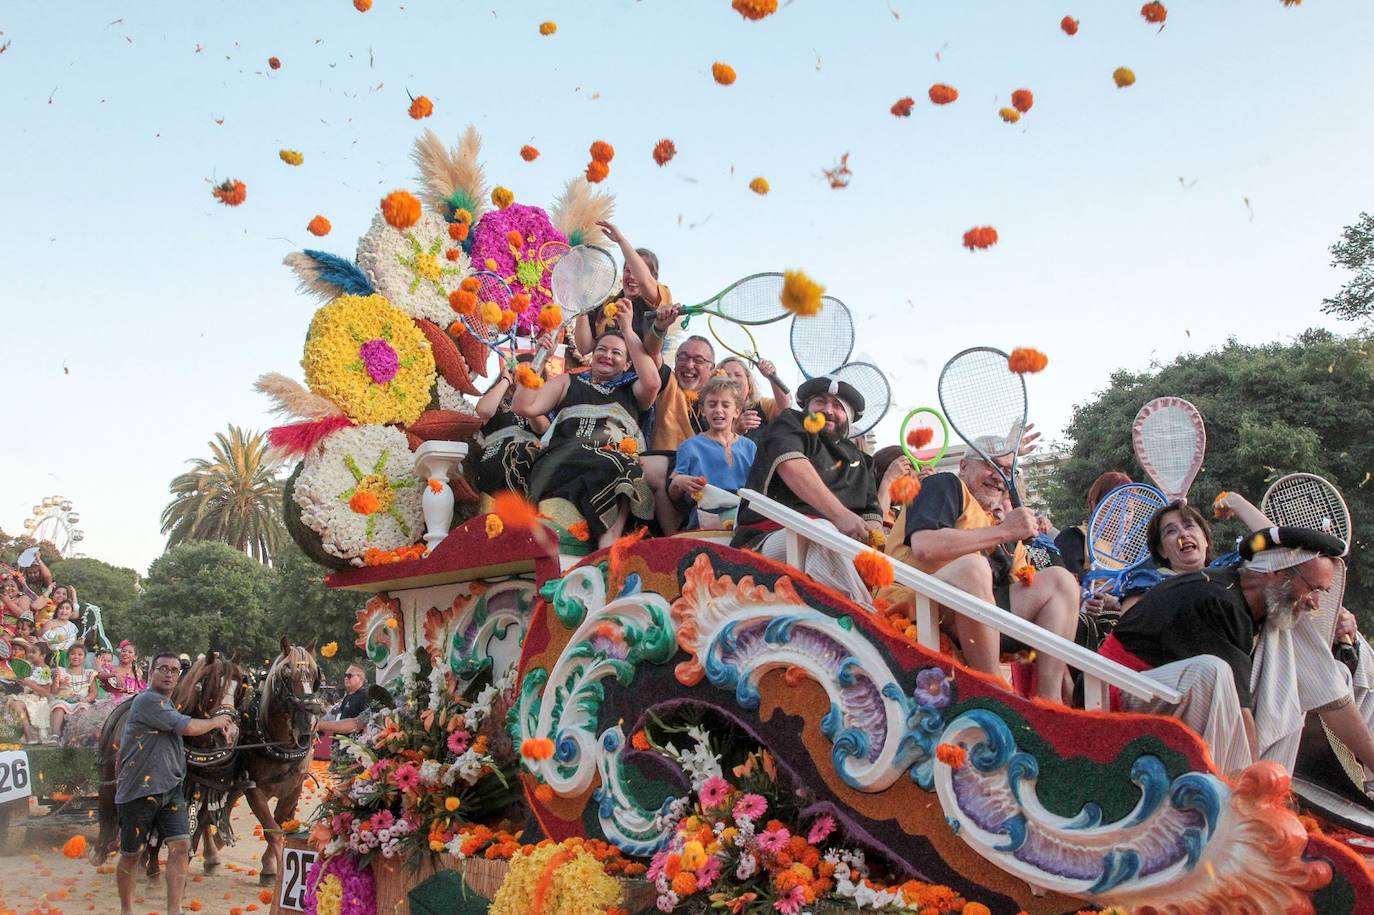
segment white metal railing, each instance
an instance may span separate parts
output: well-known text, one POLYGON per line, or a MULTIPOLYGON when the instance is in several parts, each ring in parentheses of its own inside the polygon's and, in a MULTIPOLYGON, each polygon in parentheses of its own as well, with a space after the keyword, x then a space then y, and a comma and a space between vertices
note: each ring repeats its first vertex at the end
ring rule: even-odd
MULTIPOLYGON (((1174 704, 1182 699, 1177 691, 1079 645, 904 563, 893 561, 895 581, 915 591, 917 640, 924 647, 937 653, 940 649, 937 603, 1064 662, 1083 673, 1085 706, 1090 709, 1108 709, 1110 686, 1143 699, 1158 698, 1174 704)), ((759 514, 781 525, 787 534, 787 562, 800 570, 804 568, 805 553, 813 545, 828 549, 852 560, 868 547, 753 490, 741 489, 738 494, 759 514)))

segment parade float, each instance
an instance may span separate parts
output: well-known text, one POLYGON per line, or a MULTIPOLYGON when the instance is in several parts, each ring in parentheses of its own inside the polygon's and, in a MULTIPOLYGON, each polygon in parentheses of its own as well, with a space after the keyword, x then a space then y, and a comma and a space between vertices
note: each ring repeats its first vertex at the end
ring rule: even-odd
POLYGON ((789 566, 701 537, 629 538, 593 552, 570 505, 509 506, 476 493, 466 459, 479 446, 474 379, 487 373, 490 351, 464 330, 466 276, 479 267, 508 277, 521 297, 494 319, 531 332, 548 297, 550 264, 566 246, 593 243, 612 202, 578 177, 548 212, 486 186, 472 130, 450 151, 429 133, 415 147, 422 187, 388 194, 354 258, 307 250, 286 258, 305 290, 322 299, 304 346, 304 383, 274 373, 259 382, 290 422, 272 432, 273 444, 299 461, 286 488, 288 528, 310 557, 329 568, 328 585, 370 594, 355 636, 396 705, 358 737, 339 740, 334 783, 313 822, 291 826, 291 847, 313 849, 308 868, 282 868, 276 907, 322 913, 683 911, 1059 913, 1112 908, 1142 912, 1349 912, 1374 910, 1374 878, 1354 852, 1298 819, 1283 769, 1261 762, 1230 783, 1218 774, 1201 739, 1174 719, 1102 712, 1108 687, 1140 693, 1158 685, 904 566, 893 574, 918 594, 916 620, 894 620, 813 582, 797 570, 801 551, 830 547, 854 558, 863 549, 752 493, 749 499, 790 534, 789 566), (1031 701, 941 652, 932 606, 935 602, 994 624, 1037 650, 1056 652, 1088 674, 1088 711, 1031 701))

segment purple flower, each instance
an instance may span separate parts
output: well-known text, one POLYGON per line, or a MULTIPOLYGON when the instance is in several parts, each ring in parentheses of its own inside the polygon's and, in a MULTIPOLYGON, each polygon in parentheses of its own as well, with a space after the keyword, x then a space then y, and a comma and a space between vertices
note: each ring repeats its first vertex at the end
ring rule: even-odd
POLYGON ((394 348, 384 339, 372 339, 362 344, 359 353, 364 367, 374 384, 383 384, 389 382, 396 376, 399 368, 399 358, 394 348))
POLYGON ((836 826, 834 818, 828 815, 823 815, 814 821, 808 834, 807 841, 809 845, 815 845, 823 841, 833 832, 836 826))
POLYGON ((925 709, 942 710, 951 703, 953 696, 953 684, 947 672, 939 667, 927 667, 917 673, 914 697, 918 705, 925 709))
POLYGON ((753 793, 742 796, 736 803, 733 810, 733 815, 736 820, 746 820, 753 821, 763 816, 767 809, 767 801, 761 796, 753 793))
POLYGON ((790 838, 790 833, 784 826, 774 830, 768 830, 758 835, 758 845, 762 850, 770 852, 777 852, 785 848, 790 838))
POLYGON ((486 262, 491 259, 495 264, 494 272, 507 281, 514 293, 527 293, 532 303, 518 316, 517 327, 522 334, 529 334, 536 325, 539 310, 551 300, 550 286, 551 268, 539 255, 546 242, 566 243, 567 239, 553 226, 544 210, 532 206, 513 204, 502 210, 487 211, 479 220, 472 234, 471 262, 476 270, 492 269, 486 262), (518 231, 525 241, 516 254, 506 236, 512 229, 518 231))
POLYGON ((723 803, 731 787, 724 779, 718 776, 712 776, 703 786, 699 795, 703 808, 713 808, 719 806, 723 803))

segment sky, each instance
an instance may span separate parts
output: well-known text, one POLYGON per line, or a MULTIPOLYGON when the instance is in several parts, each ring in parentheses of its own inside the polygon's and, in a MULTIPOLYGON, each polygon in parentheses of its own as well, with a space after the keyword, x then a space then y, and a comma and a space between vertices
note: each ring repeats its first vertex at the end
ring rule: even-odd
MULTIPOLYGON (((469 123, 480 129, 487 177, 525 202, 547 207, 601 138, 618 149, 608 181, 618 224, 633 243, 654 249, 678 300, 699 302, 742 275, 801 268, 850 306, 859 331, 855 351, 888 372, 895 402, 878 432, 888 442, 907 408, 934 404, 939 366, 966 346, 1034 346, 1050 355, 1049 368, 1029 380, 1030 416, 1052 438, 1117 369, 1136 371, 1237 338, 1250 344, 1288 338, 1312 325, 1350 331, 1319 309, 1347 278, 1330 266, 1329 247, 1374 199, 1367 89, 1374 84, 1374 5, 1353 0, 1202 0, 1171 2, 1164 29, 1145 24, 1134 1, 791 0, 765 21, 744 21, 725 0, 590 0, 558 3, 379 0, 363 15, 347 0, 270 3, 100 2, 8 0, 0 8, 0 274, 1 356, 16 411, 0 451, 0 527, 15 533, 39 499, 60 492, 81 512, 85 554, 144 571, 165 546, 158 524, 170 480, 229 423, 262 430, 274 423, 252 381, 273 369, 300 377, 301 344, 316 303, 297 293, 282 256, 306 246, 352 255, 385 192, 416 186, 410 146, 426 126, 452 144, 469 123), (248 202, 231 210, 212 200, 210 179, 245 181, 248 202), (996 114, 1018 87, 1034 91, 1035 106, 1014 126, 996 114), (986 252, 963 249, 964 231, 993 225, 1001 241, 986 252), (850 186, 832 190, 821 173, 849 152, 850 186), (432 98, 435 115, 420 123, 409 118, 407 92, 432 98), (925 93, 937 81, 959 89, 957 102, 936 108, 925 93), (678 156, 660 169, 650 155, 659 138, 674 140, 678 156), (715 85, 710 65, 719 59, 738 71, 734 86, 715 85), (317 212, 334 224, 324 240, 304 232, 317 212), (1110 76, 1119 65, 1134 69, 1136 85, 1118 90, 1110 76), (894 118, 888 108, 905 95, 917 99, 911 118, 894 118), (302 168, 280 162, 279 148, 303 151, 302 168), (1058 28, 1065 12, 1082 23, 1074 38, 1058 28), (747 189, 755 175, 772 185, 766 198, 747 189), (517 155, 526 142, 542 151, 532 164, 517 155)), ((763 351, 797 379, 781 324, 759 335, 763 351)))

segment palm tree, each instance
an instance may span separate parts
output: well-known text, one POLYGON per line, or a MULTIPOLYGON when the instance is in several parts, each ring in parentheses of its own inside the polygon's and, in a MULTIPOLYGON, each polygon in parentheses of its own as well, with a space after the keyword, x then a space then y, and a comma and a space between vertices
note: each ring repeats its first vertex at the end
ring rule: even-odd
POLYGON ((209 444, 212 457, 191 459, 193 469, 174 478, 169 488, 173 498, 162 512, 162 533, 168 534, 168 548, 190 541, 219 541, 250 554, 260 562, 268 563, 285 533, 282 520, 283 486, 277 475, 281 463, 269 456, 266 436, 230 425, 227 434, 221 431, 209 444))

